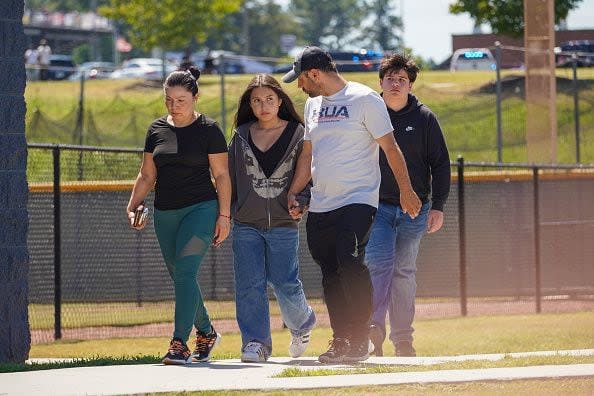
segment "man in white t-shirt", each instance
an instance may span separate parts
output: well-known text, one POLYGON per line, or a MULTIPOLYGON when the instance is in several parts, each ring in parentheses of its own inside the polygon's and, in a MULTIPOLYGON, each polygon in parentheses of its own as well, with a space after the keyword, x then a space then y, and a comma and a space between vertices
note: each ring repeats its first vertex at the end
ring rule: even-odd
POLYGON ((292 70, 282 78, 287 84, 298 78, 298 86, 310 97, 305 104, 305 141, 288 197, 288 206, 292 215, 299 216, 295 195, 312 179, 311 200, 306 228, 309 249, 313 258, 321 268, 323 277, 322 282, 333 334, 329 349, 318 358, 322 363, 352 362, 366 360, 372 350, 369 339, 369 322, 372 311, 372 288, 369 271, 364 263, 365 248, 379 200, 379 189, 381 178, 379 166, 379 147, 383 149, 399 186, 402 209, 413 217, 419 213, 421 203, 411 186, 404 158, 394 139, 393 128, 383 100, 375 91, 365 85, 347 81, 339 74, 329 53, 318 47, 307 47, 297 57, 292 70))

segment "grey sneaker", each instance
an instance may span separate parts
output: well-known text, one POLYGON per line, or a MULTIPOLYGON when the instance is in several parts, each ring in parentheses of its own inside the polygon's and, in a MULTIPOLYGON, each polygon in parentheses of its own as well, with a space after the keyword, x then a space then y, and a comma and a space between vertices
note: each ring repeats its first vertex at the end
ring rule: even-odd
POLYGON ((257 363, 262 362, 266 362, 269 356, 265 346, 259 342, 253 341, 247 344, 243 349, 241 355, 241 361, 244 362, 257 363))
POLYGON ((310 340, 311 331, 298 336, 291 335, 291 342, 289 346, 289 353, 292 358, 297 358, 303 355, 306 350, 310 340))

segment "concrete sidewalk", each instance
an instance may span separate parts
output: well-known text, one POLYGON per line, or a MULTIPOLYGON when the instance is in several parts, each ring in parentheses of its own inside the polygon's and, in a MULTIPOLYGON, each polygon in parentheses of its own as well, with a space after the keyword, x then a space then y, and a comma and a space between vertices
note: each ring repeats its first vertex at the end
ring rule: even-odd
MULTIPOLYGON (((236 359, 213 361, 182 366, 142 365, 71 368, 29 372, 0 374, 0 395, 106 395, 177 391, 268 389, 305 389, 309 388, 416 383, 455 382, 498 380, 594 376, 594 364, 584 364, 553 366, 434 371, 376 374, 365 374, 286 378, 272 378, 291 366, 306 370, 324 368, 348 368, 353 366, 343 365, 322 365, 313 357, 293 359, 280 357, 270 359, 268 363, 256 364, 243 363, 236 359)), ((594 355, 594 349, 587 350, 531 352, 527 353, 408 358, 386 357, 372 357, 366 361, 366 365, 424 365, 463 360, 498 360, 508 356, 518 357, 531 356, 570 355, 575 356, 594 355)))

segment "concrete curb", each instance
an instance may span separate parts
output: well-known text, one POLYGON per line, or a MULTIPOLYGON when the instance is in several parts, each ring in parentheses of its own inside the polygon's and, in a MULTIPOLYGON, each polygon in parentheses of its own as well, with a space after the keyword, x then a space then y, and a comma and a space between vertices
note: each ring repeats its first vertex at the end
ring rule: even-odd
MULTIPOLYGON (((458 370, 449 370, 399 373, 339 375, 316 377, 272 378, 287 368, 296 367, 301 369, 340 368, 353 367, 346 365, 322 365, 313 357, 293 359, 285 357, 276 357, 263 364, 243 363, 236 359, 222 360, 179 366, 145 365, 89 367, 0 374, 0 395, 76 395, 99 394, 106 395, 177 391, 273 389, 298 389, 415 383, 443 383, 477 381, 594 376, 594 364, 585 364, 458 370)), ((577 356, 594 355, 594 349, 566 351, 545 351, 524 353, 408 358, 386 357, 370 357, 365 364, 389 365, 410 364, 424 365, 453 361, 476 360, 498 360, 508 356, 516 357, 561 355, 566 356, 577 356)))

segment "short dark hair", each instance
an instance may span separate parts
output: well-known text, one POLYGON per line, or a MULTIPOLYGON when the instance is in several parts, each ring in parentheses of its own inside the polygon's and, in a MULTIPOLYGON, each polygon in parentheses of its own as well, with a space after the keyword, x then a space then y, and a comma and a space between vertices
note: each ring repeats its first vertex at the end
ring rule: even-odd
POLYGON ((260 87, 266 87, 272 89, 279 97, 282 101, 278 113, 278 117, 287 121, 291 121, 303 124, 303 120, 297 112, 291 99, 284 91, 277 80, 269 74, 258 74, 249 83, 239 100, 238 108, 234 122, 234 127, 247 123, 251 121, 256 121, 257 119, 250 105, 250 100, 253 89, 260 87))
POLYGON ((383 58, 380 64, 379 71, 379 75, 380 79, 383 79, 385 75, 393 72, 397 72, 403 70, 406 72, 411 83, 415 81, 419 72, 419 68, 413 60, 405 55, 396 53, 396 54, 391 55, 383 58))
POLYGON ((197 80, 199 79, 201 73, 199 69, 193 66, 192 66, 185 71, 175 71, 169 74, 164 83, 163 86, 165 89, 179 86, 184 88, 194 96, 196 96, 198 92, 198 84, 197 80))

